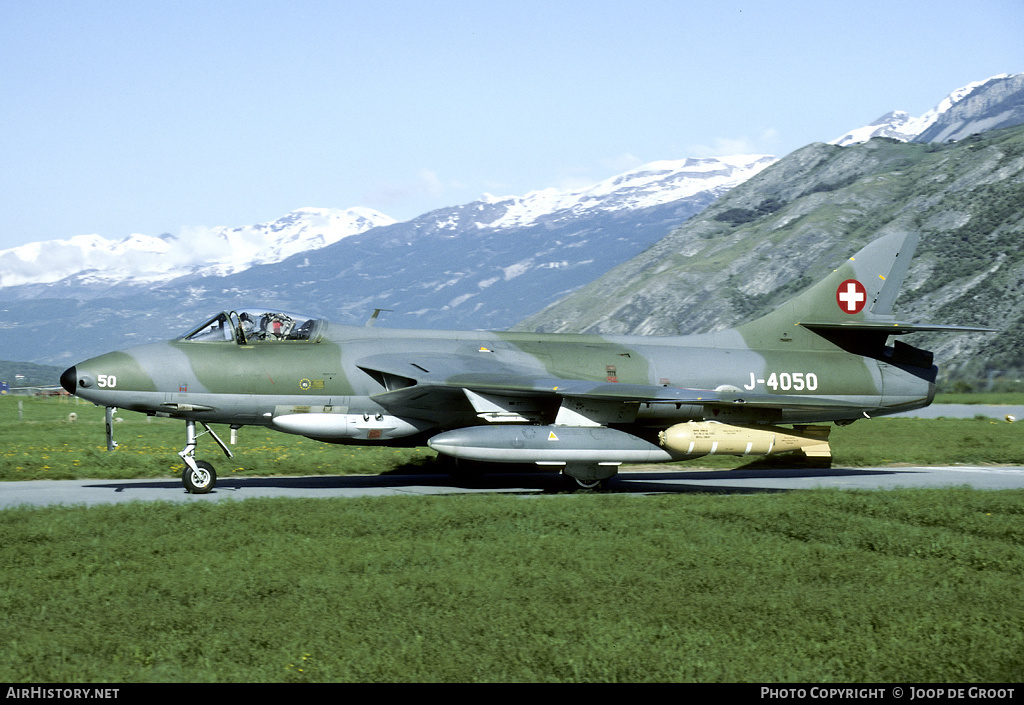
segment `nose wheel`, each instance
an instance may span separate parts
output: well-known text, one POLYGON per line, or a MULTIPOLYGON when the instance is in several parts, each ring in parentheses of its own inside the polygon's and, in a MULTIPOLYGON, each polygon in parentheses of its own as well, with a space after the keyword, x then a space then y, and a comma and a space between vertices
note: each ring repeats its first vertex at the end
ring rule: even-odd
MULTIPOLYGON (((198 435, 197 437, 194 420, 186 420, 186 446, 179 454, 185 464, 182 480, 187 492, 191 494, 204 494, 210 492, 216 484, 217 477, 213 465, 206 461, 197 461, 195 457, 198 435)), ((210 434, 220 447, 228 458, 233 457, 231 451, 210 427, 205 422, 200 422, 206 431, 201 435, 210 434)))
POLYGON ((192 494, 202 494, 207 493, 215 486, 217 477, 214 467, 209 462, 203 461, 194 461, 196 466, 195 470, 186 464, 183 474, 183 483, 187 491, 192 494))

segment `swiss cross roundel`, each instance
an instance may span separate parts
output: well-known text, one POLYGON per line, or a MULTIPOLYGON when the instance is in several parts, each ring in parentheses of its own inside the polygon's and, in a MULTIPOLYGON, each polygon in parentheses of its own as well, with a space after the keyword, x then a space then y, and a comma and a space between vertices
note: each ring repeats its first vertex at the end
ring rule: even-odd
POLYGON ((853 279, 849 279, 842 282, 837 289, 836 294, 836 299, 839 306, 842 311, 848 314, 855 314, 860 312, 865 306, 867 299, 867 293, 865 287, 857 280, 853 279))

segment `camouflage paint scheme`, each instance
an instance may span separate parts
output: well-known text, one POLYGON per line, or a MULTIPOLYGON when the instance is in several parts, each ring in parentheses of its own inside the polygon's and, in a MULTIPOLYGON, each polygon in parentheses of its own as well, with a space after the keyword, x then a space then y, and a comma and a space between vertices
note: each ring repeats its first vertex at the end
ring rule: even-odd
MULTIPOLYGON (((810 431, 814 443, 802 440, 806 424, 839 423, 924 407, 933 400, 936 372, 930 353, 898 342, 887 346, 889 336, 923 330, 982 330, 899 323, 891 308, 916 245, 916 235, 895 234, 869 244, 826 278, 772 313, 731 330, 691 336, 654 337, 406 330, 335 325, 322 320, 259 310, 223 312, 182 338, 105 354, 75 365, 61 376, 64 388, 99 405, 186 420, 189 441, 181 455, 189 469, 214 474, 207 487, 197 475, 192 491, 208 491, 216 477, 208 463, 195 462, 194 423, 264 426, 333 443, 424 444, 460 460, 549 464, 587 485, 611 477, 621 462, 669 462, 714 452, 725 429, 738 426, 743 439, 768 438, 766 448, 782 448, 786 432, 798 440, 785 449, 821 448, 821 429, 810 431), (663 432, 672 427, 710 439, 708 447, 666 445, 663 432), (796 424, 796 429, 779 429, 777 424, 796 424)), ((758 442, 739 446, 752 454, 758 442)))

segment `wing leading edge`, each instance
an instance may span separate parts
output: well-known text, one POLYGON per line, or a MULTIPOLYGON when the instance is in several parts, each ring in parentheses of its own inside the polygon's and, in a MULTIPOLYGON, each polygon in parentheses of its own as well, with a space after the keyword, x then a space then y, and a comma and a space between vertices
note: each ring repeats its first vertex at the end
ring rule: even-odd
POLYGON ((481 395, 515 398, 558 399, 627 404, 656 404, 768 409, 777 410, 812 410, 833 407, 844 402, 828 397, 800 395, 761 394, 743 391, 726 390, 685 389, 660 386, 617 383, 598 383, 579 380, 471 375, 442 382, 425 381, 404 388, 373 395, 374 401, 388 408, 414 405, 418 408, 428 408, 451 399, 453 395, 469 393, 481 395))

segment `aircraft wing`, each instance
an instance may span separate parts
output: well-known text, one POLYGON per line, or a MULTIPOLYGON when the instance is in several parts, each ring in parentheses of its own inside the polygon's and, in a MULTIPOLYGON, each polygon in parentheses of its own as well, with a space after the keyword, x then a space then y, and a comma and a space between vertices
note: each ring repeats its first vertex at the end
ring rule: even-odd
POLYGON ((403 360, 402 356, 382 355, 361 361, 358 366, 382 382, 387 390, 371 396, 374 401, 398 413, 414 411, 427 416, 431 410, 469 401, 476 407, 481 399, 530 400, 555 404, 562 400, 576 400, 605 404, 664 404, 706 406, 713 408, 755 408, 767 410, 813 410, 845 404, 842 400, 807 395, 754 393, 743 390, 715 390, 557 378, 540 373, 536 369, 505 364, 490 357, 440 354, 431 356, 415 355, 403 360))

